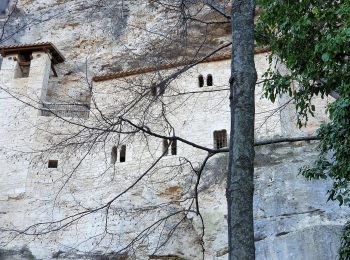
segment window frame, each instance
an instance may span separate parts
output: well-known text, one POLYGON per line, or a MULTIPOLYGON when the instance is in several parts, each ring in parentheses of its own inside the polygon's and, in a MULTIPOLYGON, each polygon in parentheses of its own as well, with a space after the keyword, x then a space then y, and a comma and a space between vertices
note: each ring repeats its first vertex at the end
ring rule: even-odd
POLYGON ((167 139, 163 139, 162 144, 162 152, 164 153, 161 153, 165 156, 167 156, 169 153, 169 144, 167 139))
POLYGON ((119 162, 122 163, 126 162, 126 145, 121 145, 119 151, 119 162))
POLYGON ((171 141, 171 146, 170 144, 171 148, 171 155, 177 155, 177 140, 175 139, 171 141))
POLYGON ((57 169, 58 167, 58 160, 50 160, 52 159, 48 160, 48 168, 51 169, 57 169))
POLYGON ((177 155, 178 150, 177 147, 177 140, 173 139, 174 140, 169 140, 165 138, 164 138, 162 142, 162 151, 164 156, 173 156, 177 155))
POLYGON ((198 77, 198 84, 199 88, 205 87, 204 86, 204 79, 203 75, 200 74, 198 77))
POLYGON ((117 146, 114 145, 111 150, 111 164, 115 164, 117 162, 118 158, 118 150, 117 146))
POLYGON ((222 129, 220 130, 215 130, 213 133, 213 137, 214 147, 215 149, 219 149, 223 148, 228 147, 228 146, 227 129, 222 129))
POLYGON ((212 74, 208 74, 207 77, 206 82, 208 87, 209 86, 213 86, 213 78, 212 74))
POLYGON ((30 76, 31 62, 32 58, 33 60, 32 52, 30 51, 26 52, 19 52, 17 58, 15 59, 17 63, 16 66, 16 71, 14 77, 15 79, 20 78, 27 78, 30 76))

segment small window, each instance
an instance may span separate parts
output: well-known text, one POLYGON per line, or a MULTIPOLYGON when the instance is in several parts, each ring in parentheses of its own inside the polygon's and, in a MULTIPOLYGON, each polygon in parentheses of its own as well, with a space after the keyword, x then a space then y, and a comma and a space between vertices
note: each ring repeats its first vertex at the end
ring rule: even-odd
POLYGON ((115 164, 117 160, 117 158, 118 150, 116 146, 113 146, 111 152, 111 164, 115 164))
POLYGON ((155 86, 151 86, 151 92, 152 96, 157 96, 157 87, 155 86))
POLYGON ((58 160, 49 160, 48 163, 48 168, 57 168, 58 166, 58 160))
POLYGON ((207 86, 213 86, 213 78, 211 74, 208 74, 207 77, 207 86))
POLYGON ((163 139, 163 155, 168 155, 168 152, 169 144, 167 139, 163 139))
POLYGON ((167 139, 163 139, 163 155, 169 155, 169 146, 170 148, 170 152, 171 152, 170 154, 172 155, 176 155, 177 153, 177 141, 175 140, 168 141, 167 139))
POLYGON ((7 8, 9 3, 9 0, 1 0, 0 3, 0 15, 5 15, 6 13, 7 8))
POLYGON ((227 132, 224 128, 223 130, 214 131, 214 147, 215 149, 219 149, 225 147, 227 147, 227 132))
POLYGON ((204 86, 204 77, 201 75, 199 75, 198 79, 198 83, 200 88, 204 86))
POLYGON ((25 78, 29 76, 31 59, 32 59, 32 53, 30 52, 23 52, 18 54, 17 65, 15 76, 15 78, 25 78))
POLYGON ((125 162, 126 160, 126 145, 122 145, 120 149, 120 162, 125 162))
POLYGON ((176 155, 177 153, 177 140, 172 140, 171 145, 171 155, 176 155))

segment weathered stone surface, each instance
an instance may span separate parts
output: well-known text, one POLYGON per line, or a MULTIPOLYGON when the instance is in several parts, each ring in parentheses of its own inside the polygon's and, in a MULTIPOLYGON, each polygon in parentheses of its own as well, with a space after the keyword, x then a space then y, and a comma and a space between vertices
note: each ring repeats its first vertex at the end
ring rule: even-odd
MULTIPOLYGON (((106 219, 104 210, 88 215, 73 225, 39 236, 18 236, 7 229, 21 230, 36 223, 62 219, 75 213, 96 208, 112 199, 135 181, 163 153, 161 140, 136 134, 129 141, 112 134, 89 150, 89 143, 80 145, 84 138, 75 140, 80 144, 72 148, 52 150, 45 154, 34 153, 60 141, 63 136, 74 133, 79 127, 53 117, 42 117, 36 109, 19 102, 4 91, 0 91, 0 226, 1 257, 9 259, 103 259, 122 249, 141 231, 159 219, 185 209, 191 204, 189 198, 193 194, 195 176, 183 159, 190 158, 196 170, 206 154, 178 141, 177 156, 166 156, 159 161, 157 169, 152 171, 136 186, 113 203, 108 213, 108 235, 104 236, 106 219), (114 165, 110 163, 111 148, 121 140, 127 145, 126 160, 121 164, 119 155, 114 165), (47 169, 47 160, 58 160, 58 169, 47 169), (72 179, 63 187, 65 180, 72 174, 72 179), (171 202, 165 209, 159 206, 171 202)), ((194 53, 182 47, 182 42, 161 50, 159 55, 153 54, 160 49, 159 38, 149 36, 149 30, 165 33, 174 21, 149 1, 102 1, 104 5, 95 7, 96 1, 66 1, 62 0, 38 1, 22 0, 5 29, 5 43, 51 41, 63 52, 66 62, 56 66, 59 78, 49 78, 50 64, 46 53, 41 53, 40 57, 34 55, 29 78, 13 79, 16 63, 14 56, 4 58, 0 72, 0 86, 33 104, 41 98, 51 102, 90 102, 89 86, 85 80, 97 73, 119 71, 127 68, 167 62, 194 53), (18 24, 28 23, 27 28, 12 36, 18 24), (167 59, 159 61, 159 56, 167 59)), ((256 148, 254 212, 257 259, 336 259, 340 230, 350 212, 347 208, 339 208, 336 203, 326 201, 326 193, 331 183, 323 181, 307 181, 298 174, 299 167, 314 161, 317 155, 315 143, 300 142, 293 144, 269 145, 256 148)), ((213 147, 213 131, 225 129, 229 132, 228 83, 230 60, 202 63, 180 76, 166 92, 162 101, 169 106, 169 120, 176 130, 177 135, 204 146, 213 147), (214 76, 214 86, 197 87, 199 74, 214 76), (177 94, 191 93, 191 97, 177 94)), ((227 235, 225 184, 228 158, 224 155, 217 155, 209 160, 199 184, 199 206, 205 224, 204 235, 205 259, 227 259, 227 235)), ((187 259, 201 259, 201 240, 202 230, 200 218, 193 212, 189 214, 179 213, 149 235, 146 240, 128 253, 130 259, 147 259, 151 254, 163 260, 165 256, 175 256, 187 259), (178 227, 168 241, 166 235, 174 226, 178 227), (166 244, 155 253, 156 246, 165 239, 166 244)), ((327 120, 322 110, 306 129, 298 130, 294 122, 295 115, 292 103, 280 112, 277 108, 289 100, 280 96, 274 105, 262 97, 261 85, 256 88, 256 139, 262 139, 313 134, 320 121, 327 120)), ((130 83, 144 84, 160 74, 151 73, 93 84, 93 97, 100 110, 113 118, 113 110, 135 94, 132 88, 123 88, 130 83)), ((223 27, 220 32, 210 29, 214 36, 209 39, 209 46, 225 41, 230 28, 223 27)), ((267 67, 266 54, 258 54, 255 59, 259 79, 267 67)), ((94 116, 99 112, 92 106, 89 120, 82 118, 69 118, 72 122, 95 126, 94 116)), ((151 129, 169 134, 155 118, 149 119, 151 129)), ((203 36, 199 27, 192 30, 193 42, 200 44, 203 36)), ((155 116, 161 110, 155 104, 152 108, 155 116)), ((328 102, 315 101, 320 109, 328 102)), ((162 71, 161 77, 168 75, 172 71, 162 71)), ((138 119, 140 113, 136 110, 134 116, 138 119)))
MULTIPOLYGON (((308 181, 298 174, 298 168, 316 159, 315 144, 300 143, 296 145, 271 145, 256 149, 257 160, 264 158, 262 162, 258 162, 258 166, 255 170, 255 195, 254 199, 255 225, 256 255, 257 259, 337 259, 341 228, 350 212, 348 208, 340 208, 336 202, 326 202, 326 193, 332 183, 321 181, 308 181)), ((226 233, 226 207, 224 189, 225 185, 223 179, 210 186, 201 197, 202 215, 206 222, 205 241, 210 245, 211 255, 216 255, 217 259, 226 259, 227 255, 226 237, 217 235, 226 233)))
POLYGON ((341 225, 322 225, 318 226, 317 225, 291 232, 283 232, 279 233, 274 237, 269 237, 266 242, 262 243, 258 242, 256 244, 258 259, 308 259, 312 260, 325 259, 337 259, 337 256, 340 243, 340 237, 343 226, 341 225))

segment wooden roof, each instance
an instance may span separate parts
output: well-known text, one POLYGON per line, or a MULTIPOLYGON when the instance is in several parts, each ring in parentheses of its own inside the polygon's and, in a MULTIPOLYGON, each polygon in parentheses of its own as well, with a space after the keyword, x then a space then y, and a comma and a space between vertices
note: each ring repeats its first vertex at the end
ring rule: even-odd
MULTIPOLYGON (((123 78, 129 76, 136 75, 153 72, 156 71, 169 69, 178 67, 188 65, 195 62, 198 62, 198 60, 194 60, 190 61, 186 60, 184 61, 171 63, 158 66, 143 67, 139 68, 131 69, 123 71, 95 76, 91 79, 96 82, 112 80, 113 79, 123 78)), ((219 61, 231 59, 231 53, 224 53, 222 54, 214 55, 210 57, 199 62, 199 63, 203 63, 219 61)), ((271 49, 267 48, 256 48, 255 50, 255 54, 264 53, 269 51, 271 49)))
POLYGON ((61 63, 65 61, 64 57, 60 52, 52 43, 48 42, 39 42, 41 43, 22 44, 14 45, 0 46, 0 54, 4 57, 5 57, 10 54, 16 54, 21 52, 30 51, 40 51, 49 52, 51 55, 53 64, 61 63))

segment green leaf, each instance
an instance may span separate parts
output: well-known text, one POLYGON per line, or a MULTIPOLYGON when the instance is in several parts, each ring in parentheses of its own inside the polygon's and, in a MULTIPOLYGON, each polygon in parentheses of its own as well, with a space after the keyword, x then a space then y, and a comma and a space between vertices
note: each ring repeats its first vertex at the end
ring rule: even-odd
POLYGON ((337 195, 336 199, 339 201, 339 205, 340 207, 343 203, 343 197, 341 195, 337 195))

